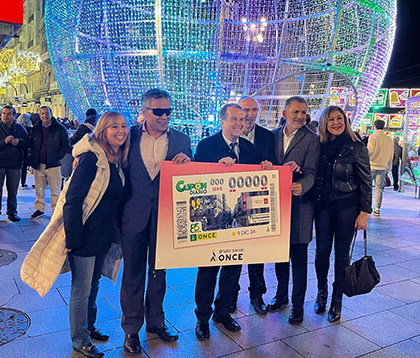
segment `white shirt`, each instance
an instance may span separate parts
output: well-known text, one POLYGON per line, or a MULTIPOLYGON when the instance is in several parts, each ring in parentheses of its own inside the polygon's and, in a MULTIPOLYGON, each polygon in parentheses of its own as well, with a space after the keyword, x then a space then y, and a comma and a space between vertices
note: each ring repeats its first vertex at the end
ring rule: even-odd
POLYGON ((239 161, 239 155, 240 151, 239 144, 239 137, 238 140, 235 142, 233 142, 224 135, 222 131, 222 135, 229 148, 231 143, 236 143, 238 144, 234 147, 234 151, 239 161))
POLYGON ((369 136, 368 144, 367 146, 370 158, 371 170, 391 170, 394 152, 394 148, 392 139, 386 135, 383 130, 377 130, 369 136))
POLYGON ((156 139, 149 135, 147 131, 146 121, 143 125, 142 130, 142 135, 140 143, 140 151, 143 161, 152 181, 156 177, 160 170, 161 163, 166 157, 168 149, 168 142, 169 142, 167 134, 170 128, 162 135, 156 139))
POLYGON ((285 154, 296 133, 298 131, 296 130, 293 132, 288 136, 287 136, 286 132, 286 128, 284 128, 283 133, 283 143, 284 153, 282 154, 285 154))
POLYGON ((253 128, 248 134, 241 134, 243 135, 241 136, 249 141, 254 144, 255 140, 255 126, 256 128, 255 124, 253 128))

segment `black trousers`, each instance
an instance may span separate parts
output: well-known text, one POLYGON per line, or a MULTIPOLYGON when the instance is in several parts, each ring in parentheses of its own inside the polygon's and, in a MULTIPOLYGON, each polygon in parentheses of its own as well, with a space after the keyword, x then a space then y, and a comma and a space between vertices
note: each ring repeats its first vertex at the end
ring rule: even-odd
POLYGON ((196 307, 195 312, 198 320, 203 321, 208 321, 213 313, 212 304, 214 299, 215 308, 215 312, 220 315, 225 315, 229 313, 229 309, 235 300, 237 289, 242 267, 241 265, 233 265, 231 266, 222 266, 220 271, 219 284, 219 288, 215 301, 214 298, 217 276, 220 266, 208 267, 199 267, 198 269, 195 294, 196 307))
POLYGON ((349 253, 350 247, 354 233, 354 227, 355 221, 360 212, 357 206, 353 206, 345 209, 338 209, 333 205, 328 209, 318 208, 315 212, 316 242, 316 251, 315 266, 318 282, 318 290, 328 290, 328 284, 327 279, 329 267, 329 261, 333 243, 334 241, 335 261, 335 269, 333 289, 333 298, 341 302, 344 286, 344 269, 349 265, 349 253))
POLYGON ((163 301, 166 291, 166 270, 155 270, 157 217, 156 213, 152 212, 147 225, 144 230, 138 233, 128 233, 123 230, 122 243, 124 262, 124 267, 121 291, 121 304, 123 316, 121 325, 126 334, 134 334, 139 332, 144 322, 144 316, 148 326, 158 326, 164 323, 163 301), (145 289, 146 271, 147 261, 149 266, 148 277, 147 290, 145 289), (146 300, 144 298, 146 290, 146 300))
POLYGON ((399 167, 398 165, 396 166, 393 165, 392 167, 393 185, 394 189, 397 190, 399 189, 399 185, 398 181, 399 177, 399 167))
MULTIPOLYGON (((290 258, 292 265, 292 278, 293 282, 292 299, 293 307, 297 310, 303 310, 303 306, 304 302, 307 285, 307 275, 308 247, 308 243, 304 244, 290 244, 290 258)), ((288 289, 290 266, 290 262, 284 263, 276 263, 275 268, 278 284, 276 296, 277 300, 283 300, 284 298, 288 298, 288 289)))
POLYGON ((248 289, 250 293, 250 299, 254 299, 260 297, 267 292, 264 276, 264 264, 248 264, 248 273, 249 277, 250 285, 248 289))

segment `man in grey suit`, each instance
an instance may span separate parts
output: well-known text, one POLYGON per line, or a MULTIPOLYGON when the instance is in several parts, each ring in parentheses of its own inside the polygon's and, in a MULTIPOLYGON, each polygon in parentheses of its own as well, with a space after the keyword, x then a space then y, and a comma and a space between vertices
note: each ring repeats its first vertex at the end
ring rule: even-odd
POLYGON ((160 174, 160 164, 162 160, 170 160, 176 164, 182 164, 190 161, 192 156, 190 138, 184 134, 169 127, 169 123, 171 112, 171 99, 168 92, 157 89, 153 89, 146 92, 142 97, 142 111, 145 121, 140 125, 134 126, 131 130, 131 145, 128 158, 129 164, 126 189, 127 195, 122 222, 122 243, 124 262, 124 267, 121 292, 122 322, 122 327, 125 333, 124 349, 131 354, 141 354, 141 349, 138 334, 146 318, 146 331, 155 334, 164 341, 171 342, 178 340, 178 336, 166 327, 164 322, 163 301, 166 290, 166 270, 155 270, 156 240, 160 174), (148 277, 148 283, 145 301, 145 278, 147 261, 149 266, 148 277))
MULTIPOLYGON (((307 104, 303 98, 298 96, 287 99, 282 116, 287 120, 284 126, 272 130, 275 137, 275 149, 277 164, 282 165, 286 162, 293 161, 300 167, 300 171, 293 171, 291 219, 290 250, 290 257, 292 264, 293 285, 292 300, 292 307, 289 317, 289 323, 296 324, 303 322, 303 306, 307 282, 307 251, 308 245, 312 238, 313 208, 313 201, 309 192, 313 185, 316 178, 320 147, 320 141, 317 135, 306 126, 307 104)), ((278 284, 276 296, 267 306, 268 310, 273 311, 281 309, 282 305, 288 304, 289 261, 286 263, 276 263, 275 267, 278 284)))

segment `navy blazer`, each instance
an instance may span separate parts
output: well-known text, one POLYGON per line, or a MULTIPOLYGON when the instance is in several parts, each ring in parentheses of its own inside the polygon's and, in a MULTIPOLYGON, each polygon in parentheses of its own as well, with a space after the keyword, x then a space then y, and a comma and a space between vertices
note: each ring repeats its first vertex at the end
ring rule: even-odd
POLYGON ((273 133, 269 130, 255 123, 255 133, 254 144, 258 151, 260 156, 261 160, 267 160, 273 163, 276 161, 275 154, 275 142, 273 133))
MULTIPOLYGON (((209 137, 202 140, 198 143, 194 159, 197 162, 203 162, 218 163, 220 159, 227 157, 236 158, 235 154, 227 144, 222 135, 222 131, 219 132, 209 137)), ((256 148, 249 140, 239 137, 239 164, 260 164, 260 158, 256 148)))
POLYGON ((276 161, 278 165, 282 165, 287 162, 292 161, 299 165, 302 174, 293 171, 293 181, 302 184, 302 195, 299 197, 292 195, 291 230, 291 243, 309 243, 312 238, 313 206, 313 199, 309 191, 313 187, 317 173, 317 168, 320 155, 320 139, 315 133, 305 126, 301 127, 296 133, 285 154, 284 152, 283 139, 285 125, 274 129, 276 161))
MULTIPOLYGON (((157 217, 159 196, 160 173, 152 180, 150 177, 142 158, 140 150, 140 146, 142 134, 142 125, 135 125, 130 129, 131 137, 131 141, 128 159, 127 181, 125 186, 124 211, 122 218, 122 231, 128 233, 138 233, 144 230, 149 220, 152 211, 155 219, 157 217)), ((168 151, 165 160, 169 161, 173 159, 178 153, 182 152, 192 159, 191 143, 190 138, 183 133, 171 128, 168 132, 168 151)))

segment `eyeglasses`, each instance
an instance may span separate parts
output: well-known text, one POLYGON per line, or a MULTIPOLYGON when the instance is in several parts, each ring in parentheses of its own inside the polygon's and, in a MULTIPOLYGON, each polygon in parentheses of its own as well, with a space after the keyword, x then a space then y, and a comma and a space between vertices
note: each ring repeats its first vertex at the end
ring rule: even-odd
POLYGON ((151 108, 147 107, 147 109, 152 111, 153 114, 159 117, 163 116, 165 113, 168 116, 172 115, 171 114, 172 108, 162 109, 164 108, 151 108))

